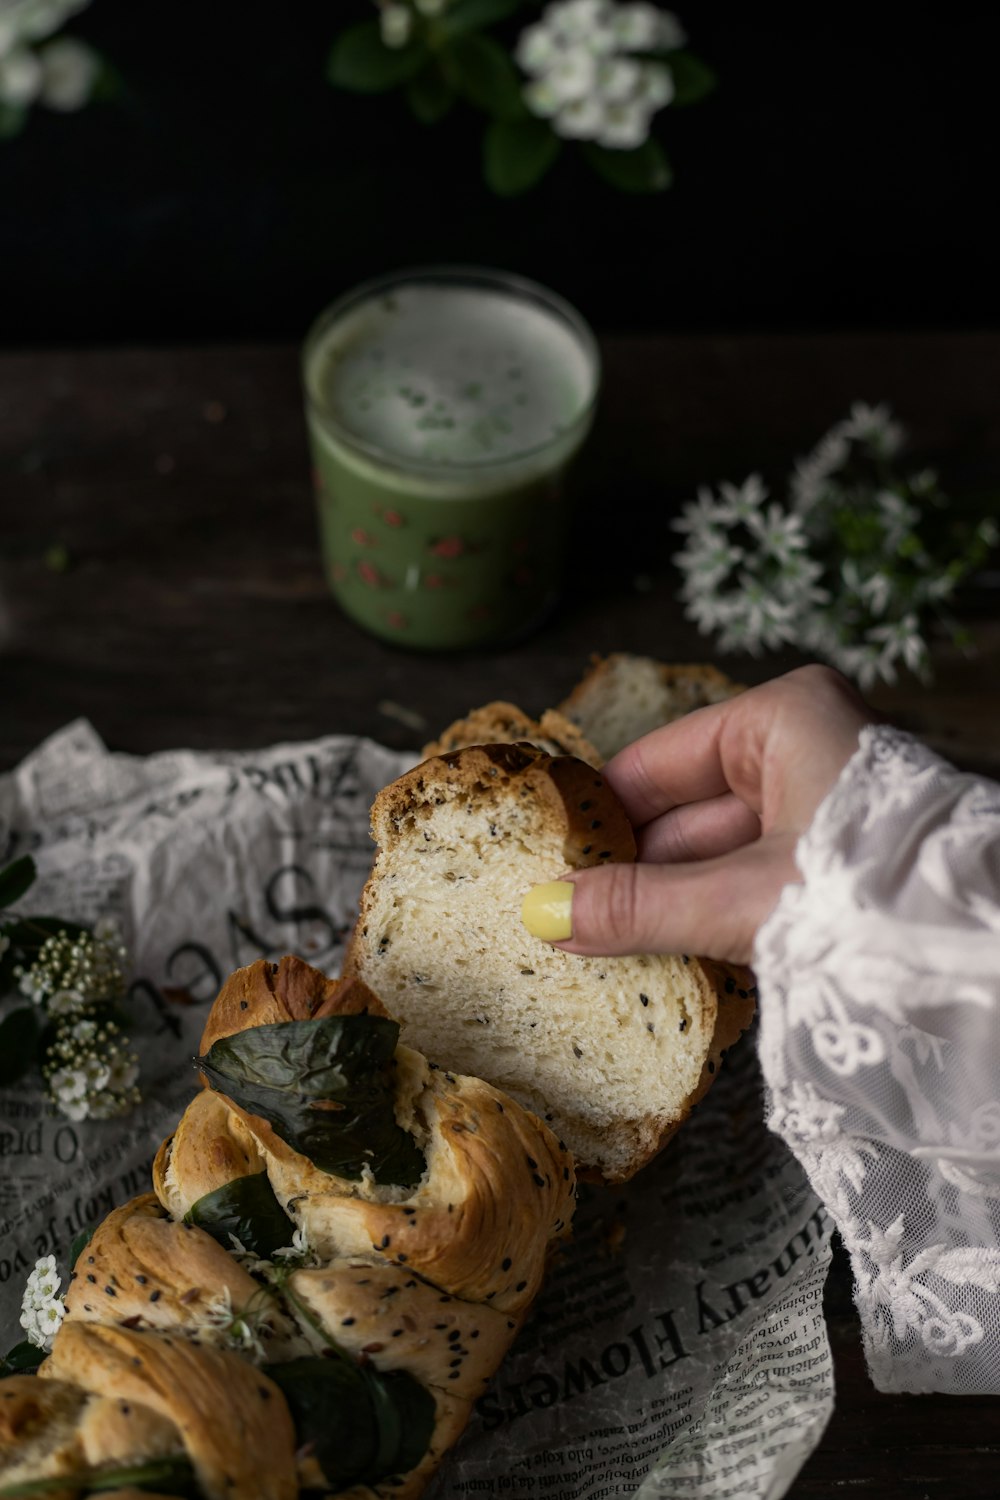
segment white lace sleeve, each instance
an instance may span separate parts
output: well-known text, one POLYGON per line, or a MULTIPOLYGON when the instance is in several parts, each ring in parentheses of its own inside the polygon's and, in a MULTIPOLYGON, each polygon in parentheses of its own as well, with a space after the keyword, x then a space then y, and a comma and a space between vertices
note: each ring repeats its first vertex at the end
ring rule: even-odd
POLYGON ((877 1388, 896 1391, 1000 1393, 1000 785, 955 770, 900 730, 877 726, 863 731, 859 748, 796 849, 804 884, 788 886, 758 936, 755 959, 761 996, 761 1059, 770 1094, 770 1126, 785 1139, 830 1210, 851 1256, 869 1371, 877 1388))

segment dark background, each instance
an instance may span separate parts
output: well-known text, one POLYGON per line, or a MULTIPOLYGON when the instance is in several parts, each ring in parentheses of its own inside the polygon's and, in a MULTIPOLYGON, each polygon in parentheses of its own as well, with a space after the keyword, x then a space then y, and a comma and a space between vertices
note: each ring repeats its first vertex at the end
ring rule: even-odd
MULTIPOLYGON (((428 129, 413 121, 400 97, 361 97, 334 91, 323 78, 330 41, 346 22, 373 13, 365 0, 297 0, 283 7, 226 0, 98 0, 69 27, 109 57, 125 83, 120 101, 63 117, 37 108, 22 136, 0 148, 0 339, 7 347, 298 338, 316 311, 348 284, 401 264, 444 259, 499 264, 553 284, 583 309, 600 331, 980 327, 1000 323, 1000 282, 992 221, 997 177, 995 96, 1000 10, 985 6, 679 4, 693 49, 717 71, 721 87, 704 105, 662 114, 659 131, 676 171, 673 191, 649 200, 616 195, 576 160, 563 160, 553 177, 520 201, 497 201, 479 181, 480 118, 469 111, 428 129)), ((529 6, 510 31, 532 19, 529 6)))

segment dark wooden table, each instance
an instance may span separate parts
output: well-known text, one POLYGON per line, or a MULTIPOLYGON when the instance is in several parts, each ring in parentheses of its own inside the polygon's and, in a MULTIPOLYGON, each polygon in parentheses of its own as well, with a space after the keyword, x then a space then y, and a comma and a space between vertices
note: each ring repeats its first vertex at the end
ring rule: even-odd
MULTIPOLYGON (((799 455, 857 399, 888 400, 919 438, 919 454, 938 463, 955 494, 1000 494, 1000 334, 615 338, 604 343, 606 386, 598 429, 580 474, 580 500, 564 604, 542 633, 512 648, 452 657, 404 654, 366 637, 343 618, 328 597, 320 569, 294 351, 284 347, 0 356, 0 770, 8 769, 43 737, 76 716, 86 715, 112 747, 144 753, 174 745, 250 747, 329 732, 363 732, 394 746, 411 746, 474 704, 504 697, 536 711, 562 698, 594 651, 627 650, 679 661, 711 656, 676 604, 669 520, 698 483, 760 471, 777 487, 799 455)), ((890 1397, 874 1393, 865 1375, 846 1264, 838 1258, 826 1297, 838 1383, 837 1408, 821 1445, 789 1492, 795 1500, 860 1490, 884 1500, 963 1500, 1000 1494, 1000 1402, 992 1398, 890 1397)), ((1000 776, 1000 595, 985 589, 969 601, 981 653, 968 660, 949 647, 936 652, 937 682, 929 689, 908 680, 874 695, 877 705, 965 766, 1000 776)), ((786 653, 758 661, 729 657, 723 669, 752 683, 797 663, 786 653)))

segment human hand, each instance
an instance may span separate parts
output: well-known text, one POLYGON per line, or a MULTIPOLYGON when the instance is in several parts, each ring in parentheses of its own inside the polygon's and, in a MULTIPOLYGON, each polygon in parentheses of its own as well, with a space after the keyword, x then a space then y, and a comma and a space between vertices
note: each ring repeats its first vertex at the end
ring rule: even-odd
POLYGON ((563 880, 527 893, 522 914, 528 929, 570 952, 587 955, 687 952, 737 962, 750 960, 756 932, 774 907, 785 884, 801 879, 794 858, 795 845, 857 747, 861 728, 876 717, 846 679, 830 668, 814 665, 791 672, 725 702, 702 708, 645 736, 615 755, 602 772, 636 828, 639 862, 570 872, 563 880))

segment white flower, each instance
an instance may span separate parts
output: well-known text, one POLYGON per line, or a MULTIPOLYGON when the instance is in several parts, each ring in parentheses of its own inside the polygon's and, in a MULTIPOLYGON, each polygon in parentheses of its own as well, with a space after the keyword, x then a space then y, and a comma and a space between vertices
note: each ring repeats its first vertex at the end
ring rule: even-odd
POLYGON ((61 1106, 86 1097, 88 1085, 87 1077, 83 1069, 66 1067, 59 1069, 49 1076, 49 1084, 52 1091, 57 1097, 61 1106))
POLYGON ((301 1257, 305 1258, 312 1255, 312 1248, 309 1243, 304 1229, 300 1227, 295 1230, 293 1234, 291 1245, 277 1249, 274 1253, 275 1257, 287 1260, 301 1257))
POLYGON ((99 1056, 92 1055, 83 1060, 82 1067, 88 1090, 95 1091, 103 1089, 109 1081, 110 1075, 110 1068, 109 1063, 99 1056))
POLYGON ((116 918, 111 916, 100 917, 95 923, 93 929, 94 937, 101 943, 116 945, 122 942, 120 926, 116 918))
POLYGON ((609 149, 627 150, 636 148, 644 143, 649 134, 650 111, 642 105, 634 102, 608 104, 605 109, 603 122, 594 136, 599 145, 609 149))
POLYGON ((553 128, 563 136, 594 140, 610 149, 634 149, 647 139, 651 116, 675 96, 671 71, 657 62, 643 61, 626 55, 630 48, 646 51, 680 44, 683 38, 674 18, 651 5, 637 4, 614 7, 606 0, 563 0, 546 8, 542 20, 522 31, 515 48, 516 61, 531 78, 523 94, 529 110, 540 117, 553 119, 553 128))
POLYGON ((411 11, 404 5, 396 3, 388 3, 380 7, 379 24, 381 39, 386 47, 394 49, 401 48, 406 45, 411 36, 413 17, 411 11))
POLYGON ((562 102, 557 92, 552 86, 547 77, 535 79, 524 87, 523 94, 525 102, 532 113, 542 118, 550 118, 556 115, 562 106, 562 102))
POLYGON ((675 97, 675 87, 673 75, 666 65, 653 62, 647 62, 640 65, 640 77, 636 97, 654 111, 668 105, 675 97))
POLYGON ((54 1254, 37 1259, 33 1269, 28 1278, 24 1296, 33 1298, 33 1305, 40 1305, 53 1297, 58 1290, 61 1280, 54 1254))
POLYGON ((559 54, 560 46, 553 32, 541 21, 523 30, 519 38, 515 50, 515 58, 522 69, 529 74, 544 73, 554 62, 559 54))
POLYGON ((740 487, 724 481, 720 485, 720 499, 715 511, 715 519, 725 524, 736 524, 741 522, 749 526, 756 518, 760 508, 768 493, 759 474, 751 474, 740 487))
POLYGON ((599 92, 606 101, 612 103, 619 103, 630 99, 636 94, 642 75, 641 65, 633 59, 622 57, 614 57, 604 61, 598 66, 596 80, 599 92))
POLYGON ((672 13, 659 10, 656 6, 640 1, 618 6, 612 24, 619 44, 627 49, 641 51, 670 50, 683 46, 686 40, 685 34, 677 19, 672 13))
POLYGON ((42 85, 42 68, 35 54, 29 48, 17 47, 0 60, 0 102, 16 107, 23 107, 32 103, 37 97, 42 85))
POLYGON ((877 568, 867 576, 863 576, 859 565, 855 559, 849 558, 842 563, 841 574, 846 587, 857 596, 876 616, 884 613, 892 597, 893 588, 891 580, 885 572, 877 568))
POLYGON ((899 450, 904 440, 904 433, 900 424, 892 420, 889 407, 882 402, 874 408, 863 402, 857 402, 852 405, 849 418, 840 426, 844 436, 867 444, 880 456, 889 457, 899 450))
POLYGON ((42 70, 41 102, 51 109, 63 112, 75 111, 84 106, 90 98, 99 70, 99 60, 93 50, 74 38, 61 38, 44 47, 39 54, 42 70))
POLYGON ((592 139, 596 137, 603 125, 605 117, 604 106, 597 99, 583 99, 562 105, 553 121, 553 127, 557 133, 567 138, 592 139))
POLYGON ((849 459, 851 450, 850 444, 838 424, 825 435, 807 457, 797 462, 790 486, 794 508, 801 512, 809 511, 823 499, 831 477, 842 469, 849 459))
POLYGON ((34 1269, 28 1276, 22 1300, 20 1323, 31 1343, 43 1349, 49 1349, 53 1338, 59 1327, 65 1314, 65 1307, 57 1294, 61 1282, 54 1256, 50 1255, 36 1261, 34 1269))
POLYGON ((674 555, 673 560, 689 577, 687 586, 693 589, 712 589, 728 577, 731 571, 745 556, 744 549, 731 543, 722 529, 707 529, 697 538, 692 537, 689 547, 674 555))
POLYGON ((900 656, 911 671, 918 672, 925 663, 928 648, 920 633, 918 620, 914 614, 908 613, 902 619, 871 628, 867 633, 869 641, 882 644, 880 668, 888 681, 896 680, 893 665, 900 656))
POLYGON ((807 541, 803 531, 803 524, 800 515, 786 512, 781 505, 774 503, 769 506, 765 512, 756 511, 747 523, 759 542, 763 553, 783 565, 807 548, 807 541))
POLYGON ((139 1076, 139 1066, 137 1058, 133 1055, 121 1051, 113 1058, 108 1071, 108 1084, 111 1089, 116 1092, 124 1091, 132 1088, 139 1076))
POLYGON ((51 1015, 63 1015, 70 1014, 83 1008, 85 1002, 84 997, 78 989, 61 989, 52 994, 48 1001, 47 1008, 51 1015))
POLYGON ((672 529, 690 534, 693 540, 703 539, 709 532, 713 532, 718 522, 727 519, 727 509, 716 500, 712 491, 706 486, 699 486, 696 500, 685 504, 680 517, 672 523, 672 529))
POLYGON ((546 75, 546 80, 561 103, 584 101, 595 89, 598 67, 597 61, 591 53, 582 47, 575 47, 563 51, 546 75))
POLYGON ((555 36, 570 41, 586 41, 595 29, 607 24, 611 20, 613 8, 608 0, 561 0, 561 3, 550 4, 543 13, 544 23, 555 36))
POLYGON ((740 646, 757 655, 761 647, 773 649, 783 643, 794 639, 793 610, 760 580, 745 572, 739 578, 740 592, 734 596, 732 613, 719 641, 723 648, 728 650, 727 641, 733 646, 740 646))

